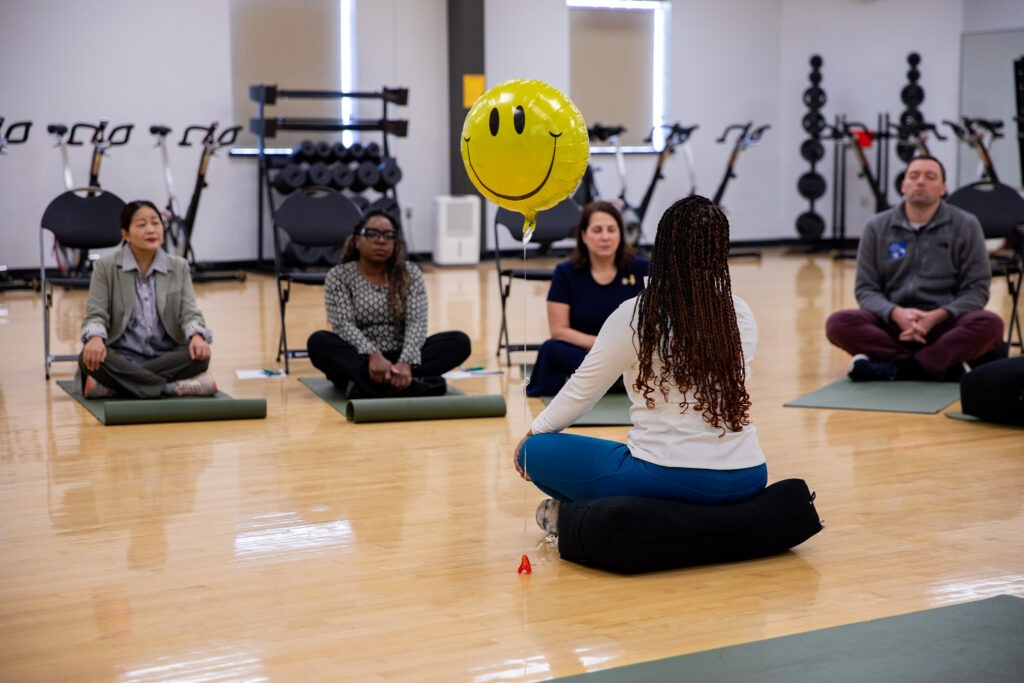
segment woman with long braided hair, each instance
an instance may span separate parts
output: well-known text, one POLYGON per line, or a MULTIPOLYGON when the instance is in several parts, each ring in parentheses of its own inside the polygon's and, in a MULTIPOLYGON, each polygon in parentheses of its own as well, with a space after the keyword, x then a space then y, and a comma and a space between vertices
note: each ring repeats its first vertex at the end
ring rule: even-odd
POLYGON ((470 356, 470 339, 462 331, 449 331, 427 336, 428 307, 424 279, 419 268, 405 259, 405 247, 398 227, 389 215, 381 211, 369 211, 362 219, 343 247, 340 264, 328 273, 325 283, 325 306, 332 331, 321 330, 310 335, 307 345, 310 361, 349 398, 437 395, 446 393, 446 382, 440 375, 458 366, 470 356))
POLYGON ((540 504, 536 516, 543 529, 554 533, 558 502, 624 495, 714 504, 738 502, 758 494, 768 482, 765 459, 749 417, 750 400, 744 382, 757 345, 757 327, 750 307, 732 293, 728 264, 729 224, 723 212, 705 197, 691 196, 672 204, 659 222, 647 286, 638 296, 621 304, 601 328, 593 347, 573 377, 534 422, 514 453, 517 472, 553 498, 540 504), (621 375, 631 401, 630 415, 633 426, 624 443, 559 432, 589 410, 621 375))

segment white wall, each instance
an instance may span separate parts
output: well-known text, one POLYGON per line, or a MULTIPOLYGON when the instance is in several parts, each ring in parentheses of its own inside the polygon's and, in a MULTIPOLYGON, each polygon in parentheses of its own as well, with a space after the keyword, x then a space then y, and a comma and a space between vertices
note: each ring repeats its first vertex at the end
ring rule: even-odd
MULTIPOLYGON (((125 199, 149 197, 161 205, 167 200, 159 157, 147 128, 161 122, 180 132, 188 124, 231 121, 228 1, 177 0, 173 3, 141 3, 130 0, 72 3, 55 0, 5 0, 0 23, 0 63, 6 64, 0 113, 10 121, 25 119, 35 122, 28 142, 8 149, 6 157, 0 160, 0 192, 4 215, 0 236, 0 263, 19 268, 38 266, 38 225, 45 204, 64 189, 60 156, 46 132, 46 124, 109 119, 112 125, 131 122, 137 125, 127 146, 112 149, 102 168, 101 183, 125 199)), ((251 163, 228 159, 223 153, 213 160, 207 177, 212 189, 204 196, 196 229, 195 249, 201 257, 213 259, 246 258, 255 254, 255 201, 247 201, 256 180, 251 163)), ((197 148, 170 148, 178 193, 187 202, 198 161, 197 148)), ((75 184, 87 184, 90 147, 70 148, 75 184)))
MULTIPOLYGON (((920 52, 925 116, 934 120, 957 115, 960 32, 1024 26, 1020 0, 771 0, 692 0, 674 3, 667 119, 701 124, 693 139, 700 193, 714 194, 730 148, 713 142, 727 123, 749 121, 772 124, 760 143, 743 154, 724 200, 737 240, 796 238, 794 220, 807 206, 794 187, 807 165, 797 153, 805 134, 800 127, 810 54, 822 54, 827 116, 841 113, 873 124, 878 111, 902 112, 899 93, 906 81, 906 54, 920 52)), ((0 25, 0 63, 7 65, 0 101, 0 117, 35 121, 28 144, 10 147, 0 162, 0 201, 5 210, 0 230, 0 263, 16 269, 37 266, 37 227, 44 205, 63 188, 59 156, 45 132, 46 123, 109 118, 113 123, 136 122, 132 143, 111 153, 103 168, 103 184, 126 198, 145 196, 163 203, 165 195, 159 160, 147 130, 150 123, 165 123, 179 130, 187 124, 211 121, 231 122, 230 0, 177 0, 173 2, 4 0, 0 25)), ((405 174, 398 193, 404 207, 411 209, 410 242, 415 251, 429 251, 433 229, 432 198, 447 192, 448 156, 445 152, 447 119, 445 0, 358 1, 359 61, 356 85, 365 90, 387 85, 410 87, 410 106, 396 109, 410 120, 410 136, 393 147, 405 174)), ((540 78, 571 94, 568 70, 568 11, 560 0, 485 0, 485 58, 487 85, 518 77, 540 78)), ((221 154, 213 161, 196 228, 195 248, 200 259, 224 261, 256 257, 256 176, 254 162, 221 154)), ((658 187, 645 227, 649 241, 663 209, 686 190, 682 161, 677 155, 665 168, 667 179, 658 187)), ((855 236, 872 210, 859 204, 867 192, 850 161, 847 226, 855 236)), ((171 147, 179 194, 189 195, 198 152, 171 147)), ((652 157, 629 158, 630 196, 638 203, 652 170, 652 157)), ((80 179, 86 170, 87 149, 79 148, 72 161, 80 179)), ((934 149, 948 165, 956 162, 952 142, 934 149)), ((817 206, 828 218, 828 195, 817 206)))

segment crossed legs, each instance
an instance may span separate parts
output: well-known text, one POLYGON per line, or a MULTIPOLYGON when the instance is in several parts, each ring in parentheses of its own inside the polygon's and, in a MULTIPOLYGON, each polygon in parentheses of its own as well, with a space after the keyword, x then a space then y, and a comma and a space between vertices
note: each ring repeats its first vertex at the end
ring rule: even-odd
POLYGON ((964 362, 970 362, 1000 347, 1003 339, 1003 320, 997 315, 988 311, 972 311, 938 325, 929 332, 926 345, 899 341, 899 328, 884 322, 875 314, 861 309, 848 309, 833 313, 826 321, 826 336, 832 344, 853 355, 864 354, 872 360, 891 363, 902 372, 897 378, 912 378, 918 368, 930 379, 956 379, 964 362))

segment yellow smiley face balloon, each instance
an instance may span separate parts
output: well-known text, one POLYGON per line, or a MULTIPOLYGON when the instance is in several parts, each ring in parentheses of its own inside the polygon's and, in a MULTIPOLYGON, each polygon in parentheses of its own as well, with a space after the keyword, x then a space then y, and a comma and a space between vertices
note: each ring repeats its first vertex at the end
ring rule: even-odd
POLYGON ((559 90, 542 81, 517 79, 496 85, 481 96, 467 114, 462 133, 461 154, 468 174, 475 187, 489 200, 507 209, 521 213, 525 216, 524 241, 528 241, 535 225, 537 213, 553 206, 572 194, 584 174, 589 157, 589 143, 586 123, 576 106, 559 90))

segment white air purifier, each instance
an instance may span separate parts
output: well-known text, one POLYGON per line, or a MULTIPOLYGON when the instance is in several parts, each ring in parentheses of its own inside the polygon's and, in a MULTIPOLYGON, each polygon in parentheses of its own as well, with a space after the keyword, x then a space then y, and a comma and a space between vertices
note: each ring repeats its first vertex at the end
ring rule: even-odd
POLYGON ((461 195, 459 196, 439 196, 434 201, 434 237, 433 262, 438 265, 477 265, 480 259, 481 207, 479 195, 461 195))

